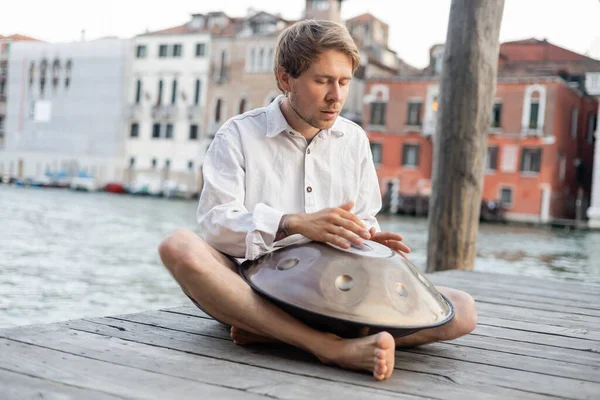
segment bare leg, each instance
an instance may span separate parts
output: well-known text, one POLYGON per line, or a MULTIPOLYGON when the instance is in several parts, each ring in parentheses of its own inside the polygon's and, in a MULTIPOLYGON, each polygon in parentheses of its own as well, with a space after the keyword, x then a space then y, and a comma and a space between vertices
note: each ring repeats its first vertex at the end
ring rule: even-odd
MULTIPOLYGON (((451 301, 455 309, 455 316, 450 322, 440 327, 423 330, 404 337, 395 338, 395 343, 397 347, 412 347, 438 341, 452 340, 472 332, 476 326, 477 317, 475 308, 475 304, 471 296, 464 292, 450 288, 440 287, 435 287, 451 301)), ((231 329, 231 335, 235 343, 243 345, 257 343, 266 343, 276 341, 272 338, 266 337, 245 331, 234 325, 231 329)))
POLYGON ((256 294, 236 272, 237 266, 208 245, 196 234, 189 230, 181 229, 175 231, 161 243, 159 250, 162 261, 184 291, 188 294, 216 319, 254 334, 278 340, 312 353, 323 363, 336 364, 344 368, 370 371, 378 381, 391 377, 394 366, 394 338, 386 332, 357 339, 342 339, 334 335, 317 331, 307 326, 256 294))
POLYGON ((475 328, 477 323, 477 316, 475 308, 475 303, 472 297, 465 292, 454 289, 442 287, 436 287, 440 293, 444 294, 448 298, 455 308, 455 315, 453 319, 446 324, 439 327, 422 330, 407 336, 395 339, 396 347, 412 347, 434 342, 441 341, 452 340, 472 332, 475 328))

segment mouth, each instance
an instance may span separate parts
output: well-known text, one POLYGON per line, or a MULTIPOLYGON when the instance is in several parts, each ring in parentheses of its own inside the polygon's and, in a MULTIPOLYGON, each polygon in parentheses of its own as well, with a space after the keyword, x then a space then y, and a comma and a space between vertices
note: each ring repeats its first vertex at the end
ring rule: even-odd
POLYGON ((329 111, 325 110, 327 111, 321 111, 324 116, 328 118, 335 118, 339 112, 337 111, 329 111))

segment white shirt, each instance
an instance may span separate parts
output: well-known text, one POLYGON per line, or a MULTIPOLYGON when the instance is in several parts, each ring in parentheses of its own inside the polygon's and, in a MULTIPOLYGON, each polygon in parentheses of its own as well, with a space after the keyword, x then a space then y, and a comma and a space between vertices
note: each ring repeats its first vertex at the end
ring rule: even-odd
POLYGON ((380 229, 375 216, 381 208, 381 194, 367 136, 361 127, 342 117, 338 117, 330 129, 321 131, 309 144, 305 138, 290 127, 282 113, 279 104, 285 96, 281 95, 269 105, 232 118, 221 126, 208 150, 203 165, 204 184, 197 212, 199 235, 212 247, 231 256, 253 260, 269 252, 307 239, 300 235, 293 235, 277 242, 274 241, 282 215, 294 213, 311 213, 352 201, 356 204, 351 211, 369 227, 380 229))

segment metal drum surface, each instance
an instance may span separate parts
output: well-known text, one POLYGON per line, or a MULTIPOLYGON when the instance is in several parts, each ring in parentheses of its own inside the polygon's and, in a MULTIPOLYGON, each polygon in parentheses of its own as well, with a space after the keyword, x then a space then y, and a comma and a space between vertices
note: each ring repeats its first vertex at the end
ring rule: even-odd
POLYGON ((272 301, 292 315, 319 330, 334 333, 344 337, 354 337, 386 330, 397 338, 423 329, 443 325, 454 317, 454 309, 449 300, 439 293, 415 265, 405 257, 376 242, 366 240, 362 246, 343 249, 332 245, 315 242, 290 246, 268 254, 255 261, 246 261, 240 267, 240 273, 253 289, 272 301))

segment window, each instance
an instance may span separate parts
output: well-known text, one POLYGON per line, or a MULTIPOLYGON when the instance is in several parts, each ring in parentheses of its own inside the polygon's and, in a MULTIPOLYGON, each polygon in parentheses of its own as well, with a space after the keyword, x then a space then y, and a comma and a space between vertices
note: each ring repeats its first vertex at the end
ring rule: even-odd
POLYGON ((196 51, 195 53, 196 57, 204 57, 205 55, 206 47, 205 43, 197 43, 196 46, 196 51))
POLYGON ((60 74, 60 70, 61 66, 60 67, 60 62, 57 58, 53 61, 52 72, 52 76, 53 74, 52 80, 52 84, 54 89, 56 89, 59 83, 60 74))
POLYGON ((576 138, 577 134, 577 130, 578 120, 577 122, 578 116, 578 110, 575 106, 572 109, 571 121, 570 132, 571 138, 576 138))
POLYGON ((380 102, 372 102, 371 105, 371 112, 370 125, 385 125, 386 103, 380 102))
POLYGON ((372 152, 373 161, 376 166, 382 164, 382 147, 381 143, 371 142, 370 144, 371 154, 372 152))
POLYGON ((171 104, 176 104, 177 90, 177 81, 175 78, 172 83, 172 91, 171 104))
POLYGON ((163 85, 163 81, 161 80, 159 80, 158 87, 158 92, 157 105, 161 105, 162 103, 163 85))
POLYGON ((139 137, 139 124, 137 123, 132 123, 131 126, 130 132, 130 136, 131 138, 135 138, 139 137))
POLYGON ((72 69, 72 60, 69 59, 66 63, 65 72, 65 86, 67 89, 70 85, 72 69))
POLYGON ((165 138, 168 139, 172 139, 173 137, 173 128, 174 130, 173 124, 167 124, 166 127, 166 131, 165 138))
POLYGON ((43 98, 46 79, 46 75, 48 64, 47 60, 43 59, 41 62, 40 67, 40 94, 43 98))
POLYGON ((595 137, 594 136, 597 129, 597 115, 593 113, 589 113, 588 115, 587 134, 587 140, 589 144, 595 143, 594 142, 595 137))
POLYGON ((403 149, 402 166, 419 166, 419 144, 403 144, 403 149))
POLYGON ((254 71, 256 68, 256 52, 255 48, 252 48, 250 51, 249 71, 254 71))
POLYGON ((198 78, 195 82, 195 86, 194 103, 195 105, 199 105, 200 104, 201 94, 201 82, 198 78))
POLYGON ((189 170, 193 170, 194 165, 194 161, 190 160, 188 163, 188 168, 189 170))
POLYGON ((130 157, 129 163, 129 167, 132 168, 135 166, 135 157, 130 157))
POLYGON ((167 51, 168 53, 168 47, 166 44, 162 44, 160 45, 159 46, 159 58, 164 58, 168 56, 167 51))
POLYGON ((198 138, 198 125, 194 124, 192 124, 191 126, 190 124, 189 136, 189 140, 197 140, 198 138))
POLYGON ((215 108, 215 119, 214 117, 215 122, 219 122, 221 119, 221 114, 222 100, 220 99, 218 99, 215 108))
POLYGON ((262 48, 261 47, 259 51, 258 62, 258 70, 264 70, 264 49, 262 48))
POLYGON ((419 102, 409 102, 408 105, 407 121, 406 125, 416 126, 420 126, 421 124, 421 110, 422 104, 419 102))
POLYGON ((29 72, 29 86, 31 87, 33 84, 35 77, 35 63, 33 62, 30 63, 29 72))
POLYGON ((490 146, 487 150, 486 158, 485 163, 485 170, 488 171, 493 171, 497 170, 498 156, 498 147, 494 146, 490 146))
POLYGON ((177 44, 173 45, 173 57, 177 57, 177 58, 182 56, 182 45, 180 44, 177 44))
POLYGON ((512 188, 507 188, 505 187, 501 189, 500 198, 500 202, 503 207, 510 207, 512 204, 512 188))
POLYGON ((157 164, 157 162, 156 158, 153 158, 151 161, 152 170, 153 169, 155 169, 157 164))
POLYGON ((136 48, 136 58, 145 58, 147 54, 147 46, 145 45, 137 45, 136 48))
POLYGON ((170 159, 166 159, 165 162, 165 169, 169 169, 171 165, 170 159))
POLYGON ((531 102, 530 107, 529 129, 537 129, 538 127, 539 102, 537 99, 533 99, 531 102))
POLYGON ((523 148, 521 156, 521 172, 540 172, 542 150, 539 148, 523 148))
POLYGON ((154 123, 152 127, 152 137, 153 139, 158 138, 160 138, 160 124, 156 123, 154 123))
POLYGON ((135 100, 135 104, 140 104, 141 100, 141 96, 142 84, 141 80, 138 79, 136 83, 136 91, 135 100))
POLYGON ((500 128, 501 126, 502 107, 502 103, 495 103, 493 106, 491 117, 491 127, 494 128, 500 128))
POLYGON ((244 98, 242 99, 241 100, 239 106, 239 114, 243 114, 245 112, 246 106, 246 99, 244 98))

